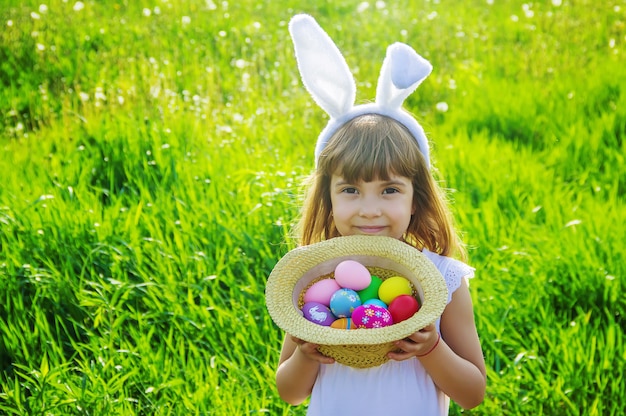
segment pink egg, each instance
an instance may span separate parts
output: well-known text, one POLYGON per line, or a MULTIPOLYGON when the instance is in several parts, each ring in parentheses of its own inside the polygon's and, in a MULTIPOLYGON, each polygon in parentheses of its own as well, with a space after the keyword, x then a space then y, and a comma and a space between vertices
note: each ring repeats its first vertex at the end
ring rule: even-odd
POLYGON ((303 299, 305 303, 310 302, 318 302, 328 306, 330 305, 330 300, 332 296, 336 291, 340 289, 339 284, 333 278, 327 278, 319 281, 313 284, 305 293, 303 299))
POLYGON ((388 310, 377 305, 369 304, 358 306, 355 310, 354 310, 351 317, 353 323, 356 328, 379 328, 388 326, 393 324, 393 318, 388 310))
POLYGON ((371 282, 371 275, 367 268, 358 262, 351 260, 346 260, 336 265, 334 276, 336 281, 341 287, 351 289, 357 291, 367 288, 371 282))

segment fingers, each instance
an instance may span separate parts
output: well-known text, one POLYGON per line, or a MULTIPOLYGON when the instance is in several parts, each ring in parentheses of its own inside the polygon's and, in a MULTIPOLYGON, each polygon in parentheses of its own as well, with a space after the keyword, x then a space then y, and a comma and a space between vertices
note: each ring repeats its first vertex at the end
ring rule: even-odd
POLYGON ((300 345, 305 342, 304 341, 292 335, 289 335, 291 340, 292 340, 295 344, 300 345))
POLYGON ((398 361, 406 360, 414 356, 421 356, 427 352, 438 341, 439 335, 434 324, 426 327, 421 330, 414 333, 404 339, 396 341, 395 345, 399 350, 388 353, 388 358, 398 361))
POLYGON ((414 356, 412 353, 403 351, 394 351, 388 353, 387 356, 389 359, 397 361, 403 361, 408 359, 414 356))
POLYGON ((297 345, 300 352, 310 359, 319 362, 323 364, 331 364, 335 362, 333 358, 323 355, 318 349, 319 345, 307 342, 303 340, 293 336, 291 336, 292 341, 297 345))
POLYGON ((417 332, 416 332, 404 339, 415 344, 419 344, 427 342, 427 341, 433 337, 436 337, 437 335, 436 331, 427 331, 421 330, 417 332))
POLYGON ((333 358, 326 356, 321 353, 316 349, 315 352, 308 356, 312 359, 322 364, 332 364, 336 361, 333 358))

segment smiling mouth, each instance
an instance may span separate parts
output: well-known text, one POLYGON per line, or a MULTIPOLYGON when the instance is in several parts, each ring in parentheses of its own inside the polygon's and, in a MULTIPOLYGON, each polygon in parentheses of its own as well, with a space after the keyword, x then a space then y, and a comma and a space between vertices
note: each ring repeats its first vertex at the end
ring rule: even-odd
POLYGON ((368 234, 372 234, 380 232, 384 230, 386 228, 383 226, 362 226, 360 227, 356 227, 362 232, 368 234))

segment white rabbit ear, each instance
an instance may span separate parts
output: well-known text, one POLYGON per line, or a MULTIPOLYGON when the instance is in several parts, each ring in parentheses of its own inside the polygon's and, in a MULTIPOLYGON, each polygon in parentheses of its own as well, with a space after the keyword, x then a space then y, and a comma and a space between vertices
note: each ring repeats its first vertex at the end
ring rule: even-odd
POLYGON ((409 46, 398 42, 391 45, 387 48, 387 53, 382 66, 377 87, 376 103, 385 108, 393 109, 400 108, 405 100, 432 71, 432 65, 425 59, 418 54, 409 46))
POLYGON ((335 44, 327 34, 310 15, 301 14, 293 17, 290 22, 289 29, 293 40, 298 67, 304 84, 316 103, 333 118, 337 118, 348 112, 353 106, 356 96, 356 87, 354 79, 344 58, 335 44))

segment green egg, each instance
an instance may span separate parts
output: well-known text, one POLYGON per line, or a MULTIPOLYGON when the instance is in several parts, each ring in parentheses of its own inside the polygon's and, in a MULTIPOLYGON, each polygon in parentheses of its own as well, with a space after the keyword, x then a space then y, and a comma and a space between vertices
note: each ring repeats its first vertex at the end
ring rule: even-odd
POLYGON ((382 279, 376 276, 372 275, 371 277, 371 281, 370 285, 366 288, 357 292, 362 302, 364 302, 368 300, 373 299, 378 297, 378 291, 382 283, 382 279))

